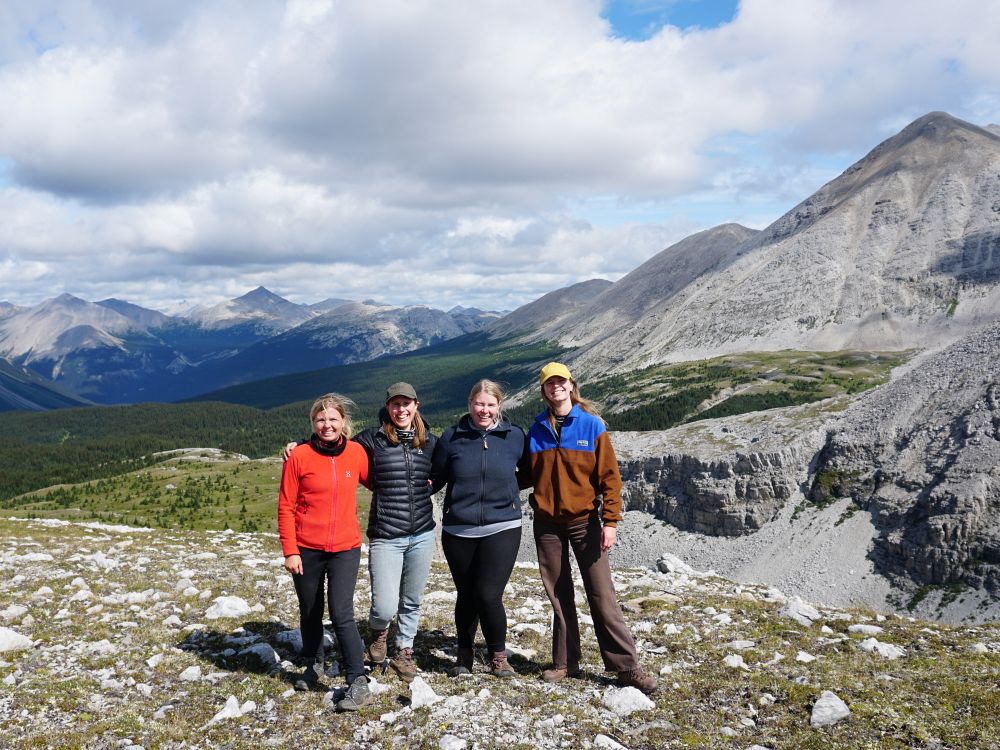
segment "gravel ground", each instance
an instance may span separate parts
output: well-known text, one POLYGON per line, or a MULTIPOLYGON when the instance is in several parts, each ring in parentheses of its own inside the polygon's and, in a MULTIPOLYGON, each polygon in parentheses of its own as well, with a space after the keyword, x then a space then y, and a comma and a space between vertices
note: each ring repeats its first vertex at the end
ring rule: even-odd
MULTIPOLYGON (((714 573, 734 581, 774 586, 787 596, 798 596, 807 601, 835 607, 862 607, 884 613, 897 612, 952 623, 1000 620, 1000 604, 980 592, 969 590, 956 600, 942 605, 942 592, 933 592, 911 610, 903 606, 912 599, 917 589, 879 574, 869 556, 876 531, 866 512, 849 512, 850 504, 846 499, 821 510, 810 508, 796 514, 795 509, 804 500, 800 494, 789 499, 778 517, 753 534, 740 537, 712 537, 681 531, 645 512, 629 511, 619 528, 618 543, 610 555, 613 568, 653 567, 664 552, 676 556, 696 570, 714 573)), ((530 518, 526 518, 519 559, 530 562, 536 560, 530 518)))

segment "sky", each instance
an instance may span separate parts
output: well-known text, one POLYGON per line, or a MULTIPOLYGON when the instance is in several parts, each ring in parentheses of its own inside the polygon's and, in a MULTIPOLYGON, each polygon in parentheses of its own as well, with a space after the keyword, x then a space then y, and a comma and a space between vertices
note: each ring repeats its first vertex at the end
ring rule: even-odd
POLYGON ((335 298, 509 311, 559 287, 593 278, 616 280, 676 241, 725 222, 763 228, 910 122, 935 109, 983 126, 1000 120, 1000 0, 453 0, 37 0, 0 3, 0 300, 28 307, 65 292, 93 301, 113 297, 167 312, 237 297, 260 285, 298 304, 335 298))

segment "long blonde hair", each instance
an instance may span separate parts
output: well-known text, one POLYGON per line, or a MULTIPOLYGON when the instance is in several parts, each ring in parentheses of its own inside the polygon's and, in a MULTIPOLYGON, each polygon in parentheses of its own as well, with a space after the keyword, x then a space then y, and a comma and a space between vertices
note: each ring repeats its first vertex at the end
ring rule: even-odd
POLYGON ((498 403, 498 408, 497 419, 499 423, 503 418, 503 411, 504 393, 502 387, 494 381, 487 379, 481 379, 475 383, 469 393, 467 401, 471 403, 474 397, 479 393, 483 392, 495 398, 498 403))
POLYGON ((351 439, 353 432, 353 424, 349 409, 355 406, 354 402, 348 398, 336 393, 328 393, 317 398, 310 409, 309 417, 311 424, 316 415, 320 412, 331 408, 340 413, 344 423, 342 430, 342 434, 347 439, 351 439))

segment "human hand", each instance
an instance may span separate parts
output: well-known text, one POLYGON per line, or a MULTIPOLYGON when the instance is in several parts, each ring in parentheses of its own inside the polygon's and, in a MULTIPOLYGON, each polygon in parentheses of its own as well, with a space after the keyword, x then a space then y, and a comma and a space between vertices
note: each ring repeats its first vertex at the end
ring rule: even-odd
POLYGON ((295 447, 299 444, 295 442, 288 442, 282 451, 282 455, 283 461, 287 461, 290 458, 291 454, 295 447))
POLYGON ((601 548, 602 552, 607 552, 613 547, 616 542, 617 534, 617 530, 615 526, 603 526, 601 532, 601 548))
POLYGON ((284 563, 284 567, 291 573, 301 575, 303 571, 301 556, 297 554, 285 556, 284 563))

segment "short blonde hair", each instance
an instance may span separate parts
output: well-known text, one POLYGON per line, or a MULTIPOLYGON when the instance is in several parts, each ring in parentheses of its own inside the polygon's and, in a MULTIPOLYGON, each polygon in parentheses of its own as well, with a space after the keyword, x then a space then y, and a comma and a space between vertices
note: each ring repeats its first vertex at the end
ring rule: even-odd
POLYGON ((500 406, 497 416, 498 420, 503 418, 502 406, 505 394, 502 388, 497 382, 487 379, 481 379, 475 383, 469 393, 468 400, 470 404, 475 396, 480 393, 485 393, 495 398, 500 406))
POLYGON ((356 405, 348 398, 336 393, 328 393, 317 398, 310 409, 309 417, 310 424, 318 413, 327 409, 333 409, 339 413, 343 419, 344 423, 342 434, 349 440, 353 434, 353 425, 349 410, 356 405))

